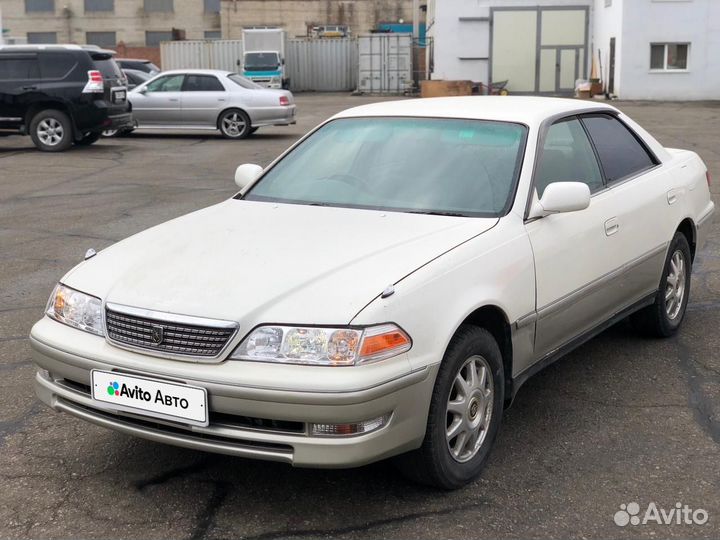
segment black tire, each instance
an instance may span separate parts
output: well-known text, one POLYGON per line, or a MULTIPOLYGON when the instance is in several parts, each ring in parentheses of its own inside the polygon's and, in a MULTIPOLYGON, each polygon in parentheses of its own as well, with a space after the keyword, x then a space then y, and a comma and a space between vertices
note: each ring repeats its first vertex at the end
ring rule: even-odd
POLYGON ((93 144, 98 141, 101 137, 101 133, 89 133, 79 140, 74 143, 80 146, 89 146, 93 144))
POLYGON ((224 137, 230 139, 243 139, 249 136, 251 128, 250 118, 244 111, 237 109, 232 109, 222 113, 218 120, 218 128, 224 137))
POLYGON ((688 240, 683 233, 676 232, 670 244, 666 258, 658 291, 654 303, 632 315, 631 320, 636 329, 645 335, 655 337, 669 337, 676 333, 684 318, 690 292, 692 265, 691 253, 688 240), (672 279, 677 267, 677 256, 683 261, 684 271, 680 280, 673 283, 672 279), (681 300, 677 303, 677 296, 678 286, 683 286, 681 300), (671 294, 675 290, 674 297, 671 294), (671 303, 674 298, 675 304, 671 303))
POLYGON ((483 469, 500 426, 503 411, 505 382, 502 357, 497 342, 487 330, 473 326, 463 325, 459 329, 447 348, 437 376, 431 400, 425 437, 421 448, 395 458, 395 463, 404 475, 415 482, 447 490, 460 488, 477 477, 483 469), (448 410, 449 401, 455 391, 455 380, 472 359, 483 358, 492 373, 492 384, 488 383, 488 388, 492 387, 492 398, 486 403, 491 404, 489 421, 479 447, 463 463, 452 455, 446 435, 447 430, 455 420, 448 423, 451 414, 448 410))
POLYGON ((72 123, 68 115, 61 111, 53 109, 48 109, 39 112, 34 116, 30 122, 30 135, 33 142, 39 150, 49 152, 58 152, 67 150, 73 145, 73 130, 72 123))
POLYGON ((253 134, 260 128, 256 127, 251 127, 249 131, 249 134, 253 134))

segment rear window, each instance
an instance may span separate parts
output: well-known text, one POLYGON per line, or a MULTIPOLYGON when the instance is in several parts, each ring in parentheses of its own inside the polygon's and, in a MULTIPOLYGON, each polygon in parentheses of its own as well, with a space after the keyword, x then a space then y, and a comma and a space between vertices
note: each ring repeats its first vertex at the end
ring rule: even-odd
POLYGON ((71 54, 59 52, 48 52, 40 55, 40 68, 43 78, 54 79, 64 79, 77 64, 77 59, 71 54))
POLYGON ((0 80, 18 80, 37 79, 40 77, 39 64, 36 54, 26 56, 0 56, 0 80))
POLYGON ((96 69, 100 71, 104 78, 116 79, 117 78, 123 78, 120 68, 112 57, 105 57, 101 58, 93 58, 96 69))

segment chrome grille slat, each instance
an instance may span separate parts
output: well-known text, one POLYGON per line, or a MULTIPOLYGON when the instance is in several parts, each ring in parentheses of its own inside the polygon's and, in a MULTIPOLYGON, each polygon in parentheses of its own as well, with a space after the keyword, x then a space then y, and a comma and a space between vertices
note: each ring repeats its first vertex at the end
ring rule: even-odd
POLYGON ((217 357, 224 349, 236 331, 236 328, 204 326, 180 323, 171 321, 138 316, 133 314, 118 312, 106 306, 106 323, 108 339, 119 344, 124 344, 163 353, 181 356, 191 356, 207 358, 217 357), (160 326, 163 330, 163 341, 159 344, 155 343, 152 338, 154 326, 160 326))

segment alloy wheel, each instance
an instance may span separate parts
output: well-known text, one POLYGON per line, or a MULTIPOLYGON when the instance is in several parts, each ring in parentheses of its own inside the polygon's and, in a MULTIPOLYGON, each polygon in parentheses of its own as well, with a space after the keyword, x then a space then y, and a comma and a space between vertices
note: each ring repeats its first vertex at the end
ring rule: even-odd
POLYGON ((48 146, 57 146, 63 139, 65 134, 63 126, 57 119, 50 117, 44 119, 38 124, 37 131, 38 137, 42 143, 48 146))
POLYGON ((673 320, 677 318, 682 308, 686 287, 686 267, 685 256, 681 250, 676 250, 673 254, 671 258, 666 281, 665 298, 665 305, 666 313, 669 319, 673 320))
POLYGON ((461 463, 469 461, 477 454, 483 443, 488 432, 493 411, 494 391, 494 384, 492 371, 488 362, 482 356, 472 356, 465 361, 455 376, 448 398, 446 412, 446 440, 448 449, 453 459, 461 463))
POLYGON ((223 117, 222 121, 223 131, 228 135, 232 137, 236 137, 242 134, 246 128, 246 124, 244 118, 237 112, 233 112, 223 117))

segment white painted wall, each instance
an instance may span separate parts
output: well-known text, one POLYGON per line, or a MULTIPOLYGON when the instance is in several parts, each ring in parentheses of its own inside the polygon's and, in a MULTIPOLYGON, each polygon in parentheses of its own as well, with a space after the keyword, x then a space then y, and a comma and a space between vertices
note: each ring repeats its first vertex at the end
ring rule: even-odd
POLYGON ((720 0, 625 0, 623 7, 622 63, 620 72, 623 85, 615 91, 621 99, 685 100, 720 99, 720 0), (664 42, 690 42, 687 72, 671 72, 659 73, 650 71, 650 44, 664 42))

